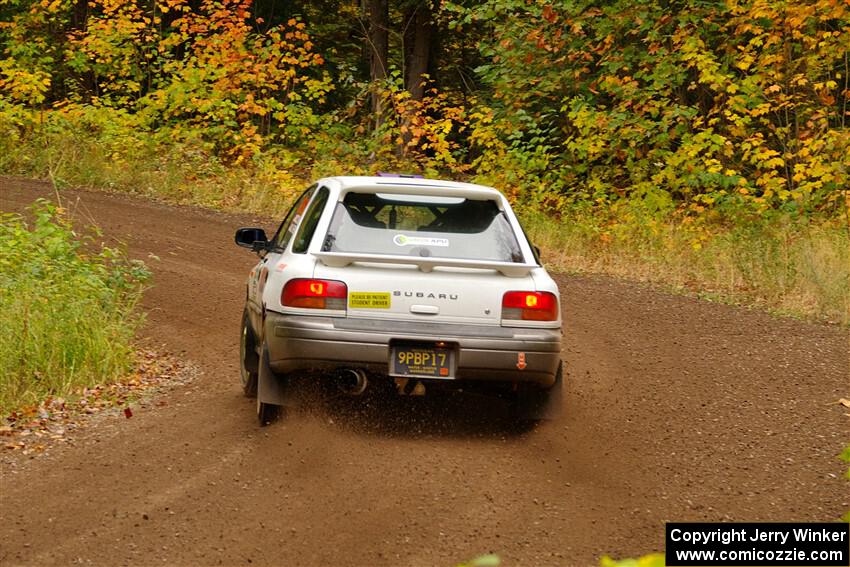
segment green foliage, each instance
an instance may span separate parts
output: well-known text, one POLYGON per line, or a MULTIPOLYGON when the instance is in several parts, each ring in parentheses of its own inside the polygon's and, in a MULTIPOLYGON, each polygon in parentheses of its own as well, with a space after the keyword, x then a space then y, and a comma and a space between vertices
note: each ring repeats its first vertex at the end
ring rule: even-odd
MULTIPOLYGON (((840 456, 841 459, 849 464, 850 464, 850 445, 848 445, 843 451, 840 456)), ((850 468, 848 468, 848 470, 846 474, 846 478, 850 481, 850 468)))
POLYGON ((92 0, 82 22, 72 2, 19 2, 19 11, 0 30, 5 30, 5 59, 0 59, 0 95, 28 107, 50 101, 54 113, 69 105, 111 109, 122 115, 136 115, 134 126, 164 139, 201 143, 204 149, 229 160, 239 162, 256 154, 263 146, 296 130, 301 138, 314 126, 314 106, 321 104, 333 85, 326 73, 310 73, 310 68, 323 64, 322 55, 315 53, 304 23, 294 18, 259 31, 262 18, 251 20, 251 0, 205 0, 199 3, 180 0, 126 2, 118 0, 92 0), (56 33, 56 27, 69 29, 68 33, 56 33), (31 49, 35 45, 43 46, 43 51, 31 49))
MULTIPOLYGON (((842 460, 850 465, 850 445, 846 446, 840 456, 842 460)), ((846 522, 850 523, 850 511, 848 511, 842 519, 846 522)), ((848 481, 850 479, 850 469, 849 467, 845 475, 848 481)))
POLYGON ((0 214, 0 328, 4 329, 0 337, 0 415, 26 404, 34 403, 48 395, 66 395, 81 387, 120 377, 128 370, 132 360, 131 340, 140 320, 134 309, 149 274, 142 263, 129 260, 120 250, 104 247, 97 250, 93 237, 80 237, 74 231, 64 210, 41 199, 29 211, 34 220, 29 225, 21 215, 0 214))
MULTIPOLYGON (((607 556, 603 557, 600 561, 600 567, 664 567, 665 563, 663 554, 650 554, 637 559, 633 559, 615 560, 607 556)), ((494 554, 486 554, 478 557, 470 561, 459 564, 456 567, 498 567, 502 564, 499 556, 494 554)))
POLYGON ((541 177, 547 193, 556 192, 571 201, 590 200, 603 207, 620 198, 651 189, 664 190, 680 205, 698 207, 746 199, 765 209, 773 207, 803 215, 814 210, 840 213, 847 204, 843 182, 850 159, 850 137, 848 133, 848 46, 850 42, 850 8, 839 0, 765 2, 685 3, 618 1, 602 4, 558 1, 529 3, 521 0, 489 0, 470 9, 455 7, 455 25, 466 28, 485 21, 492 31, 479 43, 484 62, 476 71, 490 92, 488 109, 496 143, 486 143, 481 150, 497 149, 487 170, 495 170, 507 152, 521 169, 541 177))
POLYGON ((665 559, 663 554, 650 554, 637 559, 614 560, 607 556, 602 558, 600 562, 600 567, 665 567, 665 559))
POLYGON ((424 97, 414 99, 406 89, 405 69, 395 68, 381 84, 367 85, 362 54, 351 51, 353 28, 337 20, 362 17, 349 6, 327 0, 306 3, 298 15, 287 7, 282 16, 251 0, 135 0, 93 0, 83 13, 76 2, 9 1, 9 21, 1 25, 0 93, 8 100, 2 114, 19 113, 15 105, 57 112, 67 104, 104 107, 137 117, 131 127, 168 143, 183 142, 230 162, 244 162, 275 144, 313 156, 317 146, 327 155, 392 166, 408 164, 422 171, 479 176, 548 211, 583 201, 602 209, 623 198, 643 198, 654 206, 677 207, 693 215, 742 203, 799 215, 844 216, 849 205, 844 180, 850 160, 848 127, 850 8, 841 0, 730 1, 721 3, 618 0, 601 5, 586 2, 505 0, 439 3, 433 18, 443 43, 470 59, 462 44, 477 44, 479 53, 468 63, 455 61, 444 48, 424 97), (372 117, 369 92, 381 92, 382 119, 372 117), (445 77, 449 68, 462 76, 461 85, 445 77), (475 77, 465 75, 468 64, 475 63, 475 77), (327 105, 336 84, 343 90, 327 105))
POLYGON ((498 555, 492 554, 487 554, 478 557, 470 561, 459 564, 456 567, 498 567, 501 565, 501 561, 498 555))

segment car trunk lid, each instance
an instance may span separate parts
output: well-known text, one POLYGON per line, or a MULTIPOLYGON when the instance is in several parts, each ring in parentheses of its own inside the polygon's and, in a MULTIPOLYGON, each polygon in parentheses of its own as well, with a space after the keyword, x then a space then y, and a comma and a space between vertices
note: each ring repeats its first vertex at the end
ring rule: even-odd
POLYGON ((321 261, 317 262, 314 273, 317 278, 344 281, 348 287, 348 317, 370 319, 392 318, 398 320, 500 325, 501 307, 503 294, 510 290, 534 290, 534 281, 530 274, 509 278, 496 269, 474 268, 452 265, 434 265, 428 272, 423 272, 415 265, 390 263, 385 259, 380 262, 350 262, 343 265, 329 265, 321 261))

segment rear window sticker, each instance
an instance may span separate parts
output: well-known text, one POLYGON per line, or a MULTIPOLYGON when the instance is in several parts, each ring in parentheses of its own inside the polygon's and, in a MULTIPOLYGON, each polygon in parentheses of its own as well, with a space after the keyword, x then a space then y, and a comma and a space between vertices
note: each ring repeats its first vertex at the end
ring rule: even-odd
POLYGON ((426 246, 449 247, 449 239, 444 238, 408 236, 401 234, 394 235, 393 242, 398 246, 426 246))

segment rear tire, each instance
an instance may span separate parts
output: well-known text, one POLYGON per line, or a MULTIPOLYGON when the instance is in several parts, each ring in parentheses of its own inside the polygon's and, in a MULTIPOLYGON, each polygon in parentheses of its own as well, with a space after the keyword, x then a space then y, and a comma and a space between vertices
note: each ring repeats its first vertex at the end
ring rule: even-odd
POLYGON ((277 405, 265 403, 258 400, 257 403, 257 413, 258 421, 260 426, 266 426, 279 420, 282 414, 282 407, 277 405))
POLYGON ((254 398, 257 394, 258 372, 259 357, 256 352, 256 343, 246 308, 243 313, 240 337, 240 375, 243 391, 246 397, 254 398))

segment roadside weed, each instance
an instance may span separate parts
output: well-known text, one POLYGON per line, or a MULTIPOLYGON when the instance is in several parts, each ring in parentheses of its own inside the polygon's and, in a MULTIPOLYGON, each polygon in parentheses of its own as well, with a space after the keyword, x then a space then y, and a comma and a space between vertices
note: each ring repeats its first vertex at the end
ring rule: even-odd
POLYGON ((65 395, 77 388, 120 377, 131 365, 133 354, 131 342, 142 318, 135 309, 149 273, 142 263, 130 260, 118 249, 97 246, 92 236, 78 236, 63 208, 40 199, 30 208, 31 224, 21 215, 5 214, 0 215, 0 329, 0 415, 24 405, 34 403, 49 395, 65 395))

